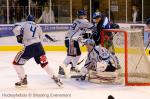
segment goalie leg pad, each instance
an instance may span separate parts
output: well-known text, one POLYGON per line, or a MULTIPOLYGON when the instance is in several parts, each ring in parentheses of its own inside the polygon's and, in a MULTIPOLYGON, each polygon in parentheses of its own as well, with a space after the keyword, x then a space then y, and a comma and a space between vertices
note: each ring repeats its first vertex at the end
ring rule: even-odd
POLYGON ((118 73, 116 72, 102 72, 98 73, 95 71, 89 71, 89 75, 88 80, 93 83, 101 84, 105 83, 103 84, 122 84, 122 80, 118 77, 118 73))
POLYGON ((84 67, 82 67, 80 73, 81 71, 81 75, 86 75, 88 73, 88 69, 84 67))

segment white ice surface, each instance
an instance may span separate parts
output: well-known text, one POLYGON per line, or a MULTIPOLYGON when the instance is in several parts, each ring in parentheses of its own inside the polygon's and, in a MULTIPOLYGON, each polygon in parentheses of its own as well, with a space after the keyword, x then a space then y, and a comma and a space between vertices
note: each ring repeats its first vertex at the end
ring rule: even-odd
MULTIPOLYGON (((83 99, 81 98, 88 99, 106 99, 109 94, 113 95, 116 99, 150 99, 150 87, 148 86, 143 87, 133 86, 115 85, 103 85, 105 84, 100 85, 87 82, 88 81, 80 82, 76 81, 73 79, 61 79, 64 83, 64 84, 63 88, 58 88, 56 84, 50 79, 42 68, 34 62, 33 58, 27 62, 24 67, 27 75, 28 75, 28 80, 29 84, 27 88, 16 88, 14 87, 14 83, 19 80, 18 79, 16 73, 12 65, 12 62, 17 52, 0 52, 0 99, 49 99, 83 99), (65 97, 60 97, 62 96, 57 97, 53 95, 55 94, 71 94, 71 96, 65 97), (13 97, 15 96, 10 96, 10 94, 22 94, 26 95, 23 97, 19 96, 13 97), (41 96, 35 97, 34 94, 43 95, 41 96)), ((49 66, 53 67, 57 73, 58 67, 62 62, 65 57, 66 53, 64 52, 47 52, 47 56, 49 61, 49 66)), ((85 56, 85 52, 81 58, 82 60, 85 56)))

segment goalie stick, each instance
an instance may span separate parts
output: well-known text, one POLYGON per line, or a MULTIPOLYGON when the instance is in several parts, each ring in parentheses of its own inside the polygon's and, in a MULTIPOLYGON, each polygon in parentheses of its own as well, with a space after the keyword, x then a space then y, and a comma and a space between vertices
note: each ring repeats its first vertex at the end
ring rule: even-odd
POLYGON ((83 58, 79 63, 78 61, 77 65, 80 65, 86 58, 87 57, 83 58))
MULTIPOLYGON (((136 66, 135 70, 136 70, 139 64, 140 63, 143 56, 143 54, 142 54, 136 66)), ((148 47, 150 44, 150 43, 149 41, 145 49, 145 51, 146 51, 148 47)))

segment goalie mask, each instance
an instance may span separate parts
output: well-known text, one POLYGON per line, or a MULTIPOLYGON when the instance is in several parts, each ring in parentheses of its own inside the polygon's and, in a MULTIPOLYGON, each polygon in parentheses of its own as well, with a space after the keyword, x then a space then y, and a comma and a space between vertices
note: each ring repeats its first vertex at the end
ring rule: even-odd
POLYGON ((96 71, 99 72, 104 72, 106 69, 108 65, 107 62, 103 61, 99 62, 97 62, 97 66, 96 71))
POLYGON ((86 47, 88 52, 92 51, 95 45, 95 41, 92 39, 86 39, 84 43, 84 44, 86 47))
POLYGON ((94 46, 95 45, 95 41, 92 39, 86 39, 84 43, 85 45, 89 45, 94 46))

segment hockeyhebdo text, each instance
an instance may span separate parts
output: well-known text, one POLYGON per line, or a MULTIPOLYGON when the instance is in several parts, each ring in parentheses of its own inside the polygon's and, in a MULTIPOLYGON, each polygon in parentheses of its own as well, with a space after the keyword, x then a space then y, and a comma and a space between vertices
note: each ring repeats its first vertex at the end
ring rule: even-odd
POLYGON ((35 93, 34 92, 32 93, 3 93, 2 92, 1 97, 6 98, 51 98, 49 97, 54 98, 58 98, 56 97, 60 98, 58 97, 64 98, 62 97, 66 98, 70 98, 71 97, 71 93, 37 93, 39 92, 35 93))

